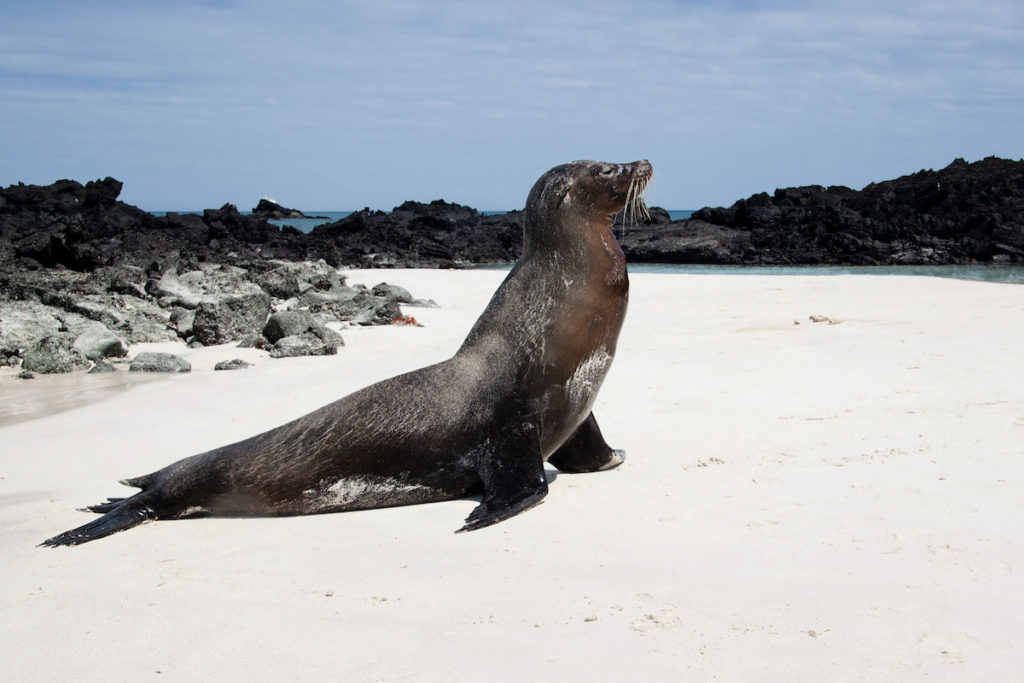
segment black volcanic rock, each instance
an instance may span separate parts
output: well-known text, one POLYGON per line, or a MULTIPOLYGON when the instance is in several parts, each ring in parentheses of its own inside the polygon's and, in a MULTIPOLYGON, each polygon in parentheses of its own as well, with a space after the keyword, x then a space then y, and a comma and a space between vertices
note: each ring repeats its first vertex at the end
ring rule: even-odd
MULTIPOLYGON (((89 272, 113 266, 133 266, 157 277, 171 269, 181 273, 204 261, 242 266, 257 274, 280 268, 280 261, 323 261, 329 267, 445 267, 512 262, 520 255, 523 217, 520 211, 486 216, 471 208, 438 200, 429 203, 405 202, 389 213, 364 209, 335 222, 318 226, 307 234, 273 225, 260 215, 243 215, 230 204, 195 215, 170 213, 160 218, 117 200, 122 183, 109 177, 82 185, 65 179, 48 186, 15 185, 0 190, 0 271, 61 268, 89 272)), ((806 186, 756 194, 725 208, 704 208, 685 221, 671 221, 663 209, 652 207, 650 219, 617 221, 614 229, 629 260, 638 262, 752 264, 899 264, 1024 262, 1024 162, 992 158, 969 164, 960 159, 940 171, 925 171, 868 186, 859 191, 844 187, 806 186)), ((126 272, 113 287, 126 291, 140 287, 138 275, 126 272)))
POLYGON ((83 184, 64 179, 49 186, 16 185, 0 190, 0 268, 63 268, 89 272, 101 267, 129 265, 162 272, 181 263, 213 262, 247 266, 272 260, 291 261, 324 261, 329 265, 442 267, 515 261, 520 248, 522 227, 520 212, 487 217, 470 208, 437 200, 428 204, 407 201, 390 213, 361 210, 337 222, 318 226, 308 235, 292 228, 272 225, 263 216, 242 214, 231 204, 197 214, 171 213, 158 217, 116 200, 122 183, 110 178, 83 184))
POLYGON ((328 217, 324 216, 307 216, 301 211, 294 209, 284 207, 268 199, 260 199, 257 206, 253 208, 252 215, 269 219, 280 219, 293 218, 306 219, 310 218, 317 219, 324 219, 328 217))
MULTIPOLYGON (((925 170, 887 182, 873 183, 858 192, 846 187, 808 186, 776 190, 773 195, 759 193, 725 208, 703 208, 677 229, 677 235, 663 237, 658 250, 667 255, 697 238, 718 255, 717 263, 772 264, 845 264, 849 265, 1005 263, 1024 263, 1024 161, 1011 161, 992 157, 970 164, 960 158, 940 171, 925 170)), ((658 240, 652 236, 645 236, 639 246, 658 240)))
POLYGON ((484 215, 468 207, 436 200, 428 204, 408 201, 388 213, 363 209, 333 223, 316 226, 309 237, 321 245, 323 256, 328 262, 350 264, 362 267, 455 267, 474 264, 505 263, 516 260, 521 249, 522 229, 521 212, 515 211, 499 215, 484 215))

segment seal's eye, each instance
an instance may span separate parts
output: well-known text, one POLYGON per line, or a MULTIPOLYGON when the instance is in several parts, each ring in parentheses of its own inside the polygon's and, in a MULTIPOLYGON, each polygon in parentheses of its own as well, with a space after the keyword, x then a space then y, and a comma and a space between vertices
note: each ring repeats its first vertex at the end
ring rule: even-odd
POLYGON ((615 169, 612 167, 605 167, 600 170, 600 175, 604 177, 612 177, 615 173, 615 169))

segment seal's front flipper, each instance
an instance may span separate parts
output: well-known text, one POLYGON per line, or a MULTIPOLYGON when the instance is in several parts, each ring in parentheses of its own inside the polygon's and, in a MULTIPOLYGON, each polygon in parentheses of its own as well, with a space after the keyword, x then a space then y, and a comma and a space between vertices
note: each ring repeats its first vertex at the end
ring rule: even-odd
POLYGON ((481 502, 466 519, 466 523, 458 532, 475 530, 496 523, 513 516, 539 503, 548 492, 547 480, 545 475, 537 425, 518 412, 509 422, 508 426, 481 448, 478 472, 483 484, 484 494, 481 502))
POLYGON ((571 437, 548 458, 548 462, 561 471, 571 473, 581 473, 612 469, 621 464, 625 458, 625 451, 613 449, 605 442, 592 412, 577 429, 571 437))

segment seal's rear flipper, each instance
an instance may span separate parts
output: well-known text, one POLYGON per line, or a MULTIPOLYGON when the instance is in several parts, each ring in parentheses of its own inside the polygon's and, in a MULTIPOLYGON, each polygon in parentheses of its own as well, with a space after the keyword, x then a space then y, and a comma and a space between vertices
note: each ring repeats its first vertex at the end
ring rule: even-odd
POLYGON ((109 498, 106 502, 95 505, 88 506, 80 511, 85 511, 97 513, 105 513, 110 512, 120 506, 122 502, 127 499, 121 497, 119 498, 109 498))
POLYGON ((548 458, 549 463, 563 472, 576 473, 593 472, 615 468, 625 460, 625 451, 613 449, 606 443, 592 412, 569 439, 548 458))
POLYGON ((130 528, 157 517, 155 511, 139 498, 142 494, 120 501, 113 499, 106 503, 88 508, 94 511, 110 511, 92 522, 50 538, 39 545, 52 547, 76 545, 107 536, 116 532, 130 528))
POLYGON ((466 524, 456 532, 470 531, 494 524, 517 514, 539 503, 547 493, 548 489, 541 452, 537 426, 521 413, 516 413, 506 428, 481 449, 478 472, 483 482, 484 494, 481 502, 466 519, 466 524))

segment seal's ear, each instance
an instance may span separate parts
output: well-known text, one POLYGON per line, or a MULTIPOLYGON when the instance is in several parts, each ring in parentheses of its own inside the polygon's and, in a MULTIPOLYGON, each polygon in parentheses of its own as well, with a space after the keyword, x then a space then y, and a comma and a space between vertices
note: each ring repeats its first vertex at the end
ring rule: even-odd
POLYGON ((544 191, 548 204, 552 205, 559 203, 563 204, 571 201, 570 195, 570 191, 574 183, 572 176, 568 173, 562 172, 553 177, 549 178, 545 186, 544 191))
POLYGON ((560 203, 565 204, 572 201, 571 191, 575 184, 575 179, 573 175, 569 173, 563 173, 554 185, 553 190, 560 203))
POLYGON ((559 188, 559 196, 562 204, 568 204, 572 202, 571 191, 574 184, 572 180, 566 179, 564 183, 559 188))

